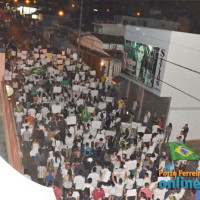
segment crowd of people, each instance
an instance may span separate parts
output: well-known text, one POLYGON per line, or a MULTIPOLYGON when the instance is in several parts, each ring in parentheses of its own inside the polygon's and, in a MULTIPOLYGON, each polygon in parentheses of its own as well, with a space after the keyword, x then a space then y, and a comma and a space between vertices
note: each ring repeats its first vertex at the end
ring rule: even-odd
MULTIPOLYGON (((65 52, 63 51, 59 54, 55 54, 50 50, 49 45, 45 45, 38 42, 32 48, 24 49, 12 38, 8 41, 7 60, 9 67, 6 71, 5 78, 8 84, 13 84, 15 103, 14 113, 16 120, 17 133, 22 139, 22 145, 25 157, 31 157, 38 173, 38 183, 53 188, 57 200, 62 197, 66 200, 100 200, 143 199, 147 200, 182 199, 185 191, 162 189, 158 187, 159 177, 159 170, 171 171, 186 167, 187 162, 180 161, 174 165, 168 152, 161 152, 164 142, 168 142, 172 129, 171 122, 165 129, 161 119, 155 114, 151 115, 150 111, 146 112, 142 123, 136 122, 138 102, 133 102, 133 108, 129 111, 130 118, 126 121, 124 116, 128 110, 127 98, 123 99, 118 97, 117 101, 111 84, 103 74, 100 78, 96 72, 81 59, 77 60, 76 55, 69 49, 65 52), (57 181, 57 175, 62 177, 61 183, 57 181)), ((189 129, 186 124, 179 140, 184 142, 189 129)), ((30 178, 26 170, 26 176, 30 178)))

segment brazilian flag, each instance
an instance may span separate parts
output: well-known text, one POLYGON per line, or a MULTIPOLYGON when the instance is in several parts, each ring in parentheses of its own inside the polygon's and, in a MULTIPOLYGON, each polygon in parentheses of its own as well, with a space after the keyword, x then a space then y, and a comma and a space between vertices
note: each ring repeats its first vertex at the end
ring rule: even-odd
POLYGON ((42 75, 44 75, 46 72, 46 68, 42 67, 38 67, 40 68, 35 68, 31 70, 31 74, 42 75))
POLYGON ((21 105, 19 105, 15 107, 15 112, 19 112, 19 113, 24 111, 24 107, 21 105))
POLYGON ((89 115, 88 111, 86 104, 85 107, 82 112, 81 117, 81 121, 84 122, 88 122, 90 119, 90 113, 89 115))
POLYGON ((199 155, 194 152, 194 149, 184 144, 170 142, 169 145, 171 153, 171 156, 173 161, 178 160, 189 160, 187 161, 194 160, 199 160, 199 155))

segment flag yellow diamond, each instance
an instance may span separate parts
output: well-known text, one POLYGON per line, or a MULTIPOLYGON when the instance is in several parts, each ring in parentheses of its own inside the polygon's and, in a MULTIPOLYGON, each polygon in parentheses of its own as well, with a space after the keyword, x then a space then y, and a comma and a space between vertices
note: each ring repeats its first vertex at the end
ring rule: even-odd
POLYGON ((188 149, 183 146, 180 146, 174 150, 175 152, 185 157, 187 157, 193 153, 188 149))

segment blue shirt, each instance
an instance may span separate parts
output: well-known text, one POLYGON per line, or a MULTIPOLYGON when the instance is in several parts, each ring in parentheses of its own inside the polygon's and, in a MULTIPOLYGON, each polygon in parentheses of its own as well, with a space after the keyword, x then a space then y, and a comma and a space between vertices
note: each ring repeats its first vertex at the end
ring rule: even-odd
POLYGON ((86 155, 86 151, 90 152, 89 153, 89 156, 91 156, 92 149, 90 148, 86 148, 85 150, 84 148, 83 155, 84 157, 86 155))

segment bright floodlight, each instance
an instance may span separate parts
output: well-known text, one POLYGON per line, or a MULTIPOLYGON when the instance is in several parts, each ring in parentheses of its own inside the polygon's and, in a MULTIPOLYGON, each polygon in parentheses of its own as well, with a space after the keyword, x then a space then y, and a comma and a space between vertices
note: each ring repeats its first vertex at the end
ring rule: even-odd
POLYGON ((64 16, 64 12, 63 11, 59 11, 58 15, 59 13, 59 16, 64 16))

